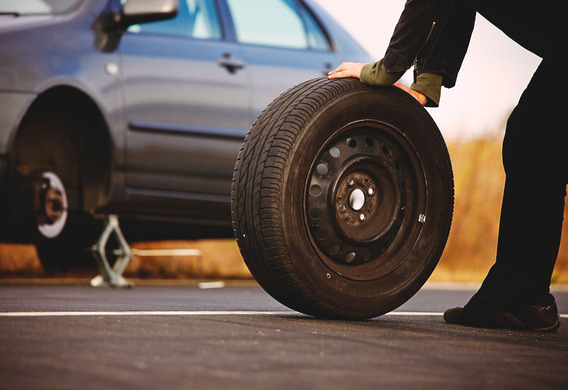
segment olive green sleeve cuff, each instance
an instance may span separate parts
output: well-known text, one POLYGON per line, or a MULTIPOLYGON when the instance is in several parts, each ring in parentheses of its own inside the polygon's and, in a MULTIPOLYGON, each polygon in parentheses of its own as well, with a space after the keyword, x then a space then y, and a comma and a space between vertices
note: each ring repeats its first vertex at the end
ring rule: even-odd
POLYGON ((383 60, 379 61, 374 63, 367 64, 361 69, 360 79, 363 83, 371 85, 380 86, 386 86, 391 85, 400 79, 405 72, 399 72, 389 73, 383 64, 383 60))
POLYGON ((437 107, 439 106, 443 76, 438 74, 432 73, 422 73, 416 77, 416 81, 410 86, 411 89, 421 93, 426 96, 427 100, 426 107, 437 107))

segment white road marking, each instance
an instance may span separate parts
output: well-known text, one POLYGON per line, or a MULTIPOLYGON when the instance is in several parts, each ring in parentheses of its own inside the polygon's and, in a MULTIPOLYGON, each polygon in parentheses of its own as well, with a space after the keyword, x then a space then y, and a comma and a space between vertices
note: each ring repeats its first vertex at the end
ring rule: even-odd
MULTIPOLYGON (((47 311, 43 312, 6 312, 0 313, 0 317, 73 317, 96 316, 278 316, 301 315, 301 313, 290 311, 47 311)), ((440 316, 444 313, 438 312, 392 312, 384 315, 401 316, 440 316)))
POLYGON ((273 311, 65 311, 47 312, 10 312, 0 313, 0 317, 51 317, 68 316, 72 317, 89 316, 214 316, 233 315, 237 316, 252 315, 266 315, 273 316, 294 314, 294 312, 286 311, 279 312, 273 311))
MULTIPOLYGON (((282 316, 299 315, 301 314, 293 311, 208 311, 203 311, 56 311, 34 312, 1 312, 0 317, 74 317, 97 316, 282 316)), ((393 311, 382 316, 442 316, 443 312, 422 312, 400 311, 393 311)), ((561 314, 561 318, 568 318, 568 314, 561 314)))

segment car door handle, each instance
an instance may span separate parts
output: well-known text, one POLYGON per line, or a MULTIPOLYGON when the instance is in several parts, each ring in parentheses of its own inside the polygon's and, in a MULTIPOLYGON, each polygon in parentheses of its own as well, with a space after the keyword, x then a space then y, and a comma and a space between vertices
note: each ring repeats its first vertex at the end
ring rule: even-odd
POLYGON ((224 67, 231 73, 235 73, 236 71, 241 69, 245 67, 245 62, 237 59, 232 54, 228 53, 224 53, 223 55, 217 62, 220 66, 224 67))
POLYGON ((321 71, 324 76, 327 76, 329 72, 333 69, 333 65, 330 63, 325 63, 321 71))

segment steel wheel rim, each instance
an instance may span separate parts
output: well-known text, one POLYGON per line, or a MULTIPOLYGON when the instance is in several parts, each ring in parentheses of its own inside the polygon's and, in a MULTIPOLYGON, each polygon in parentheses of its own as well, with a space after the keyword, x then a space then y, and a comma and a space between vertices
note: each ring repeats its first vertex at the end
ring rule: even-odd
POLYGON ((364 281, 377 279, 393 271, 412 253, 425 221, 425 209, 427 198, 426 183, 420 159, 414 147, 399 130, 387 124, 373 120, 363 120, 350 123, 334 132, 316 154, 306 179, 303 205, 305 226, 312 246, 329 270, 345 278, 364 281))

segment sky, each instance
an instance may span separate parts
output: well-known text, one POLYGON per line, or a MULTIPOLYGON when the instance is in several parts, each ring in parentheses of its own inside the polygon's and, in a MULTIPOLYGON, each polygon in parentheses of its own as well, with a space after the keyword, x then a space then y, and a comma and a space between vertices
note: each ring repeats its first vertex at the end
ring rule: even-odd
MULTIPOLYGON (((488 135, 502 137, 506 120, 540 62, 540 58, 521 47, 484 19, 478 14, 470 45, 457 80, 456 86, 450 89, 443 88, 439 108, 427 108, 446 139, 464 140, 488 135)), ((346 30, 374 57, 378 60, 382 58, 404 5, 404 0, 315 0, 341 23, 346 30)))

